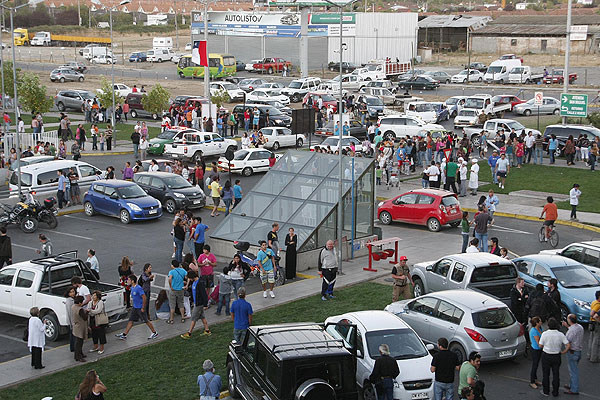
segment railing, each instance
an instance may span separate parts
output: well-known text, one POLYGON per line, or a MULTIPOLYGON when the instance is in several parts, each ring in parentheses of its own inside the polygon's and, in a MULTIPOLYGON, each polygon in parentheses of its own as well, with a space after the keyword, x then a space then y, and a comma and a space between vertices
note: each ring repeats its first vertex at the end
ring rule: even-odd
MULTIPOLYGON (((25 151, 30 145, 32 150, 34 148, 38 141, 48 142, 54 145, 58 150, 59 140, 60 140, 57 129, 51 131, 47 131, 40 133, 20 133, 20 142, 21 152, 25 151)), ((8 133, 4 135, 2 142, 4 149, 5 156, 7 156, 11 148, 16 148, 16 133, 8 133)))

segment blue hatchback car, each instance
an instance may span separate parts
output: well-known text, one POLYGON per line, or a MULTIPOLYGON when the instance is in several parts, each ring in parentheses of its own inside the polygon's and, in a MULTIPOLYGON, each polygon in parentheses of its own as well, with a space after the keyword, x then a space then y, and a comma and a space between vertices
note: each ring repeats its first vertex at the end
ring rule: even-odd
POLYGON ((552 278, 556 278, 558 282, 558 288, 561 298, 561 310, 564 319, 568 313, 575 314, 580 322, 589 322, 591 302, 595 300, 595 292, 600 290, 600 284, 589 270, 583 265, 571 259, 557 255, 537 254, 514 259, 513 261, 517 267, 520 276, 525 279, 526 284, 531 287, 541 283, 547 286, 548 281, 552 278))
POLYGON ((129 62, 145 62, 147 61, 147 57, 146 53, 142 52, 133 52, 130 56, 129 58, 129 62))
POLYGON ((91 216, 97 213, 117 217, 125 224, 137 220, 143 220, 156 219, 162 217, 162 206, 160 202, 146 193, 140 186, 133 182, 121 180, 99 180, 94 182, 84 196, 84 210, 87 216, 91 216))

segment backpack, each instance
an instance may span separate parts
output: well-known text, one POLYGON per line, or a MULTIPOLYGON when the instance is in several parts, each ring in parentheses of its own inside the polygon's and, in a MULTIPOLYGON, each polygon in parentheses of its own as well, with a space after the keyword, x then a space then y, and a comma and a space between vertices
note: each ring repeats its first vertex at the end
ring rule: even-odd
POLYGON ((531 300, 531 304, 529 310, 529 317, 539 316, 544 322, 547 318, 548 314, 548 310, 546 306, 546 302, 543 296, 546 296, 543 294, 539 294, 531 300))

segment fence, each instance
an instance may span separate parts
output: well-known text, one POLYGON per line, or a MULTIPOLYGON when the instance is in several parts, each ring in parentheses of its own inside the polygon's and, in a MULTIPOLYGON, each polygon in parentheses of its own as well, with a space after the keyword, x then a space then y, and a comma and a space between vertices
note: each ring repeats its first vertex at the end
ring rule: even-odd
MULTIPOLYGON (((40 133, 20 133, 20 142, 21 152, 26 150, 30 145, 32 149, 35 147, 37 141, 43 141, 44 143, 48 142, 54 145, 58 149, 59 140, 60 140, 57 129, 51 131, 47 131, 40 133)), ((6 133, 3 138, 4 153, 7 156, 11 148, 16 148, 16 133, 6 133)))

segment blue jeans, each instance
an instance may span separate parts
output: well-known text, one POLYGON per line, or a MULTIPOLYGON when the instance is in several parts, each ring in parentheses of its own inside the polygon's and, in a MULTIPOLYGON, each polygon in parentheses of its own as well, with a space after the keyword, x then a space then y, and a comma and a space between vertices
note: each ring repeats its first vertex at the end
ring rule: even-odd
POLYGON ((432 149, 430 148, 428 148, 426 152, 426 160, 427 164, 431 164, 430 163, 432 159, 432 149))
POLYGON ((250 124, 250 120, 249 119, 245 119, 244 121, 245 131, 249 131, 250 124))
POLYGON ((543 149, 541 148, 536 148, 535 150, 535 154, 534 163, 537 163, 539 159, 539 164, 543 164, 543 149))
POLYGON ((488 233, 483 234, 475 232, 475 236, 479 241, 479 247, 480 251, 484 252, 488 252, 488 233))
POLYGON ((383 381, 383 393, 378 393, 376 397, 380 400, 393 400, 393 394, 394 380, 391 378, 384 378, 383 381))
POLYGON ((491 174, 493 179, 493 183, 496 184, 498 183, 497 176, 497 175, 494 170, 496 168, 494 167, 490 167, 491 171, 491 174))
POLYGON ((555 153, 556 149, 550 149, 549 152, 550 159, 550 163, 554 163, 555 161, 555 153))
POLYGON ((454 383, 445 383, 434 381, 434 400, 442 400, 444 395, 446 400, 453 400, 454 396, 454 383))
POLYGON ((462 236, 462 248, 461 253, 465 253, 468 246, 469 240, 469 232, 461 232, 462 236))
POLYGON ((232 283, 234 292, 234 295, 236 300, 240 298, 238 296, 238 291, 244 284, 244 280, 242 279, 232 279, 232 283))
POLYGON ((137 158, 139 157, 139 144, 137 144, 133 143, 133 145, 134 157, 137 158))
POLYGON ((216 313, 219 315, 221 314, 221 309, 222 311, 223 306, 225 306, 225 311, 226 315, 230 315, 230 307, 229 309, 231 294, 229 293, 225 294, 219 294, 218 305, 216 313))
POLYGON ((579 375, 578 364, 581 358, 581 351, 573 351, 573 353, 569 352, 567 353, 568 367, 570 378, 570 391, 574 393, 579 393, 579 375))
POLYGON ((183 253, 184 240, 179 239, 174 237, 174 242, 176 247, 175 252, 175 258, 178 262, 182 262, 182 251, 183 253))
POLYGON ((422 186, 424 189, 429 188, 429 181, 426 179, 422 179, 422 186))
POLYGON ((241 344, 243 341, 245 337, 247 329, 235 329, 234 327, 233 334, 233 339, 237 342, 241 344))
POLYGON ((223 199, 224 203, 225 203, 226 209, 225 216, 229 215, 232 202, 232 199, 230 198, 226 199, 223 199))

